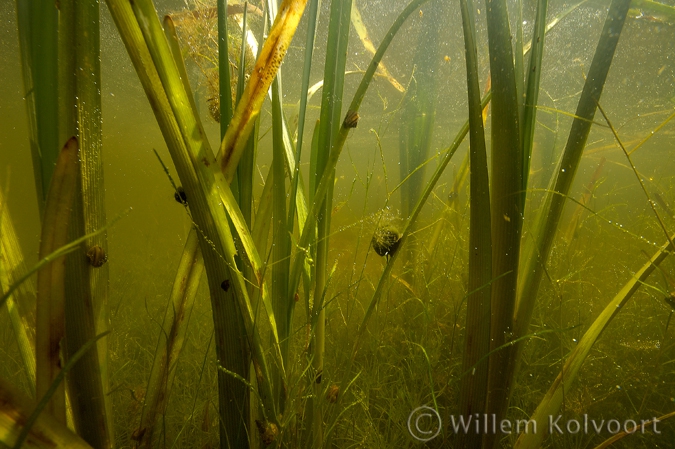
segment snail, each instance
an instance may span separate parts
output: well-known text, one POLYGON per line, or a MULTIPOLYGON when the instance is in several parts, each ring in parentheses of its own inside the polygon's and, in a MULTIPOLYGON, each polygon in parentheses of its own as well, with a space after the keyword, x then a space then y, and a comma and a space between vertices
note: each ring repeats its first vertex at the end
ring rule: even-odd
POLYGON ((371 244, 375 252, 382 257, 388 257, 395 253, 395 252, 399 246, 401 238, 401 234, 396 229, 391 226, 383 226, 385 227, 378 228, 372 238, 371 244))
POLYGON ((90 265, 95 268, 101 267, 102 265, 106 263, 107 259, 107 255, 104 249, 98 245, 93 245, 95 246, 90 247, 86 254, 90 265))

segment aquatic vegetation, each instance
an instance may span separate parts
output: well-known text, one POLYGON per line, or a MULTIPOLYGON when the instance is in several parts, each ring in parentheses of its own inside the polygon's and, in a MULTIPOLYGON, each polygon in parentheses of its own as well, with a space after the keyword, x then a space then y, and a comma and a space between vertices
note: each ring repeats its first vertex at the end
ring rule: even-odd
POLYGON ((479 2, 332 0, 189 1, 181 11, 152 0, 109 0, 100 12, 97 4, 62 0, 58 10, 31 8, 28 1, 16 0, 24 99, 29 118, 22 132, 0 137, 31 154, 35 191, 0 187, 0 307, 0 359, 1 441, 9 447, 27 441, 40 446, 39 434, 61 447, 389 447, 536 448, 667 446, 673 439, 675 372, 673 242, 673 72, 668 58, 673 6, 648 0, 569 4, 544 0, 479 2), (14 198, 35 207, 34 222, 26 221, 14 198), (537 433, 517 428, 519 422, 539 424, 537 433), (602 430, 580 431, 585 419, 602 430), (123 89, 110 87, 118 75, 123 89))

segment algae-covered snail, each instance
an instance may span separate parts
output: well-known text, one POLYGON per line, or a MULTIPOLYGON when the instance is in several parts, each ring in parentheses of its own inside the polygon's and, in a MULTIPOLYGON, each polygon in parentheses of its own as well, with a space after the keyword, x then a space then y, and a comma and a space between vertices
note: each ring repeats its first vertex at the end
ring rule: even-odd
POLYGON ((395 253, 400 243, 401 235, 393 226, 384 226, 377 229, 372 237, 371 244, 375 252, 382 257, 389 256, 395 253))

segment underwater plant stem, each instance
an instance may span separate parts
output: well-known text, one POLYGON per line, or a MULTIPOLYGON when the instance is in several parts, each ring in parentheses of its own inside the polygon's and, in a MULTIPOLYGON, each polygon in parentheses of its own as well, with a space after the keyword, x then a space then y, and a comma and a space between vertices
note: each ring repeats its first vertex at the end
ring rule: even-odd
POLYGON ((526 77, 525 91, 523 94, 525 98, 522 115, 522 143, 523 147, 522 178, 523 184, 521 196, 522 204, 525 204, 530 168, 531 156, 534 140, 534 131, 536 127, 536 117, 540 83, 542 62, 544 50, 544 45, 546 33, 546 19, 548 0, 538 0, 533 34, 530 48, 531 52, 526 77))
MULTIPOLYGON (((247 140, 247 144, 237 168, 238 198, 239 206, 248 229, 251 229, 253 209, 253 182, 258 138, 259 120, 256 120, 252 131, 247 140)), ((246 76, 247 32, 248 34, 247 21, 248 8, 245 7, 242 20, 241 49, 239 60, 239 70, 237 82, 237 101, 239 101, 245 89, 246 76)), ((251 279, 253 275, 249 264, 243 263, 242 270, 247 279, 251 279)), ((225 133, 221 126, 221 139, 224 137, 225 133)), ((230 69, 225 66, 224 70, 230 69)), ((244 5, 248 5, 247 1, 244 5)))
MULTIPOLYGON (((315 187, 324 174, 334 180, 335 168, 327 168, 327 162, 342 124, 341 119, 345 72, 350 28, 352 0, 331 0, 326 57, 324 69, 324 82, 319 123, 317 151, 311 153, 315 159, 312 163, 315 187)), ((327 265, 332 207, 333 182, 331 182, 325 197, 312 196, 312 201, 320 203, 319 215, 317 221, 316 258, 314 280, 314 305, 310 315, 314 319, 325 320, 325 314, 320 312, 324 308, 323 299, 325 294, 328 265, 327 265)), ((311 447, 318 448, 323 447, 323 411, 322 402, 325 336, 325 322, 317 322, 314 327, 320 331, 314 334, 310 351, 313 369, 311 379, 314 393, 311 398, 312 422, 312 434, 311 447)))
POLYGON ((555 177, 551 181, 551 191, 547 196, 533 229, 533 243, 527 243, 523 249, 525 264, 519 284, 519 291, 517 307, 514 316, 514 332, 516 337, 527 333, 540 282, 544 272, 543 267, 547 262, 564 205, 575 175, 592 125, 593 119, 616 48, 630 3, 630 0, 613 0, 610 7, 579 101, 566 146, 555 177))
MULTIPOLYGON (((200 244, 207 272, 213 312, 217 358, 224 367, 247 379, 249 366, 248 350, 251 350, 266 413, 272 419, 277 419, 269 382, 269 375, 263 347, 257 330, 254 325, 245 281, 236 268, 234 257, 236 251, 220 195, 211 192, 217 167, 196 114, 190 107, 189 95, 176 69, 175 62, 167 45, 153 5, 146 1, 137 1, 132 5, 120 0, 107 0, 110 10, 158 120, 183 186, 190 199, 190 211, 201 235, 200 244), (226 291, 221 286, 226 279, 235 286, 226 291)), ((218 377, 221 444, 225 448, 228 443, 237 447, 248 446, 248 386, 220 371, 218 377)))
MULTIPOLYGON (((217 0, 218 29, 218 63, 219 85, 220 123, 220 139, 224 137, 232 117, 232 104, 228 38, 227 14, 228 0, 217 0)), ((245 40, 242 40, 242 47, 245 47, 245 40)))
MULTIPOLYGON (((291 292, 296 291, 299 281, 300 275, 307 253, 307 249, 310 239, 314 233, 314 228, 321 206, 321 202, 333 181, 332 173, 336 166, 350 129, 342 125, 339 130, 326 163, 326 167, 316 188, 310 211, 301 233, 301 237, 298 244, 299 249, 293 261, 290 276, 290 284, 291 292)), ((377 51, 368 66, 349 106, 348 111, 358 112, 360 105, 381 60, 389 46, 406 19, 422 5, 429 0, 412 0, 399 15, 383 38, 377 51)))
POLYGON ((154 448, 157 443, 154 433, 158 416, 165 414, 173 383, 175 369, 185 341, 187 329, 198 287, 204 271, 204 264, 202 255, 199 249, 199 239, 197 230, 192 228, 189 233, 176 274, 170 297, 165 312, 145 395, 139 428, 133 433, 136 437, 142 435, 140 447, 154 448))
POLYGON ((227 131, 222 140, 219 153, 219 165, 228 182, 232 180, 241 155, 245 147, 248 136, 260 111, 265 96, 278 70, 292 39, 305 7, 307 0, 284 0, 280 6, 274 24, 263 46, 243 95, 235 111, 227 131))
MULTIPOLYGON (((286 226, 287 222, 286 205, 287 198, 285 168, 285 154, 282 133, 282 110, 279 92, 281 88, 280 81, 277 77, 272 84, 273 154, 272 168, 273 172, 273 195, 272 199, 273 217, 272 274, 272 293, 274 314, 276 318, 283 367, 289 362, 290 331, 292 312, 292 304, 293 298, 288 296, 288 275, 290 260, 290 233, 286 226)), ((285 380, 281 369, 275 369, 274 389, 280 413, 284 413, 286 398, 285 380)))
POLYGON ((661 228, 671 247, 675 247, 672 240, 671 240, 663 220, 657 210, 655 201, 652 200, 641 176, 638 172, 634 164, 630 155, 621 141, 616 130, 610 121, 599 102, 597 106, 603 117, 611 130, 613 135, 623 152, 642 190, 647 198, 650 207, 654 213, 661 228))
MULTIPOLYGON (((621 33, 630 4, 630 0, 612 0, 581 95, 566 145, 555 176, 551 181, 551 187, 533 227, 533 238, 528 240, 522 248, 524 264, 518 287, 518 300, 514 316, 514 338, 525 335, 529 327, 539 287, 568 194, 575 176, 593 121, 594 116, 621 33)), ((504 376, 504 382, 509 384, 513 382, 523 345, 519 343, 508 349, 510 363, 504 376)), ((573 380, 574 374, 568 378, 569 373, 564 369, 564 383, 573 380)))
MULTIPOLYGON (((245 251, 245 261, 241 270, 244 275, 242 281, 249 280, 252 288, 263 281, 262 273, 263 269, 262 263, 250 232, 250 220, 243 216, 246 210, 250 211, 251 204, 244 204, 240 207, 229 184, 216 165, 209 162, 208 157, 204 157, 201 161, 210 171, 198 164, 207 180, 207 185, 216 184, 215 189, 227 211, 229 219, 239 237, 239 241, 245 251)), ((164 20, 164 30, 185 91, 193 111, 197 110, 188 80, 187 72, 183 62, 175 30, 171 16, 166 16, 164 20)), ((260 287, 260 290, 275 341, 278 342, 277 330, 268 290, 260 287)), ((201 136, 206 136, 203 128, 195 112, 197 126, 201 136)), ((250 148, 254 150, 256 139, 252 135, 249 139, 250 148)), ((234 260, 242 263, 241 255, 237 255, 234 260)), ((249 159, 247 155, 242 161, 249 159)), ((302 210, 299 206, 298 211, 302 210)))
POLYGON ((305 44, 305 57, 303 67, 302 82, 301 86, 298 118, 297 139, 295 157, 295 169, 291 176, 292 180, 289 205, 288 220, 288 228, 293 229, 294 218, 295 214, 295 198, 297 194, 300 171, 300 164, 302 151, 305 120, 308 98, 308 94, 313 52, 316 35, 316 29, 319 17, 318 8, 319 0, 309 0, 308 22, 308 26, 305 44))
POLYGON ((599 445, 596 446, 592 449, 605 449, 613 445, 613 443, 633 434, 645 428, 645 425, 649 426, 650 424, 655 423, 661 422, 667 419, 675 417, 675 411, 674 411, 653 419, 648 422, 642 422, 641 424, 620 432, 604 441, 599 445))
MULTIPOLYGON (((68 358, 74 356, 83 346, 108 329, 108 266, 105 262, 107 250, 107 235, 105 231, 93 234, 95 230, 105 227, 106 219, 102 145, 100 35, 99 2, 84 0, 68 0, 62 2, 59 30, 61 107, 62 133, 75 132, 79 143, 79 178, 73 207, 69 241, 84 235, 92 235, 81 245, 81 251, 67 256, 66 311, 66 350, 68 358), (84 255, 96 247, 104 255, 102 264, 94 266, 84 255)), ((68 391, 75 427, 80 435, 92 446, 101 448, 112 447, 114 443, 114 423, 112 413, 112 397, 108 395, 108 357, 107 338, 99 338, 92 349, 85 353, 69 374, 68 391)))
POLYGON ((35 177, 38 195, 38 207, 41 217, 44 213, 45 203, 56 161, 62 146, 59 142, 58 93, 58 10, 54 2, 49 0, 41 0, 36 4, 29 0, 18 0, 18 12, 28 10, 26 14, 19 13, 19 19, 27 17, 29 21, 20 23, 22 35, 28 34, 27 41, 30 45, 30 52, 24 52, 24 71, 26 66, 25 57, 30 55, 29 65, 31 70, 30 76, 24 75, 24 80, 31 79, 34 84, 24 87, 27 96, 34 98, 37 135, 37 146, 32 146, 35 177))
MULTIPOLYGON (((442 22, 438 20, 425 21, 425 26, 421 27, 416 49, 412 63, 415 68, 415 82, 411 84, 405 98, 406 102, 400 117, 399 144, 400 180, 407 179, 406 183, 401 190, 401 212, 403 217, 408 217, 415 205, 421 190, 425 172, 424 161, 428 159, 428 155, 432 139, 436 108, 436 74, 441 59, 439 52, 440 39, 439 34, 442 22)), ((426 13, 431 17, 444 17, 445 2, 436 1, 427 5, 426 13)), ((414 254, 410 252, 405 256, 411 261, 414 254)))
MULTIPOLYGON (((62 345, 65 333, 65 258, 61 257, 41 269, 38 274, 38 287, 36 325, 36 397, 41 398, 46 394, 61 370, 61 351, 66 349, 62 345)), ((39 255, 41 259, 66 243, 72 205, 76 191, 78 146, 77 139, 73 137, 66 143, 58 158, 45 206, 39 255)), ((65 389, 62 383, 57 389, 48 405, 47 410, 61 423, 66 424, 65 389)))
POLYGON ((514 63, 516 87, 516 98, 518 102, 519 125, 522 127, 523 123, 523 111, 525 96, 525 79, 527 74, 524 71, 524 59, 523 12, 523 0, 517 0, 516 5, 516 27, 515 38, 514 59, 514 63))
POLYGON ((24 100, 26 105, 27 120, 29 133, 29 139, 36 190, 38 193, 38 208, 41 217, 44 208, 43 179, 40 158, 40 152, 37 119, 37 110, 34 86, 34 73, 32 59, 33 49, 31 31, 32 25, 31 16, 34 5, 33 0, 17 0, 16 3, 21 66, 22 71, 24 100))
MULTIPOLYGON (((487 399, 488 364, 479 362, 490 350, 492 257, 490 202, 489 181, 486 148, 482 114, 477 56, 474 9, 473 0, 463 0, 459 2, 461 7, 465 44, 470 135, 470 216, 469 239, 469 269, 468 288, 467 307, 465 348, 462 365, 464 371, 474 368, 472 375, 463 377, 459 404, 461 416, 471 416, 475 413, 484 413, 487 399)), ((470 432, 458 432, 456 441, 457 447, 468 448, 480 448, 482 443, 482 434, 470 432)))
MULTIPOLYGON (((513 330, 513 312, 515 308, 519 261, 519 252, 524 206, 522 199, 522 151, 520 135, 520 110, 514 62, 506 0, 486 1, 490 69, 492 86, 491 117, 491 183, 490 187, 492 239, 492 264, 493 276, 491 308, 491 350, 512 340, 513 330)), ((497 419, 502 419, 508 402, 510 383, 504 383, 504 374, 509 362, 507 351, 497 351, 489 357, 488 392, 486 414, 496 414, 497 419)), ((484 435, 484 447, 492 449, 498 442, 497 436, 489 433, 484 435)))

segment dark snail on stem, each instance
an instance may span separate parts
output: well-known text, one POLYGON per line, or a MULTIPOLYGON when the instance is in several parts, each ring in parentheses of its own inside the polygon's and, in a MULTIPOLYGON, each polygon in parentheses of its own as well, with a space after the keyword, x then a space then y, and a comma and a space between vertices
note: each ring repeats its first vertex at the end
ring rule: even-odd
POLYGON ((375 252, 382 257, 388 257, 396 251, 400 243, 401 235, 394 227, 387 225, 377 229, 372 237, 371 244, 375 252))

